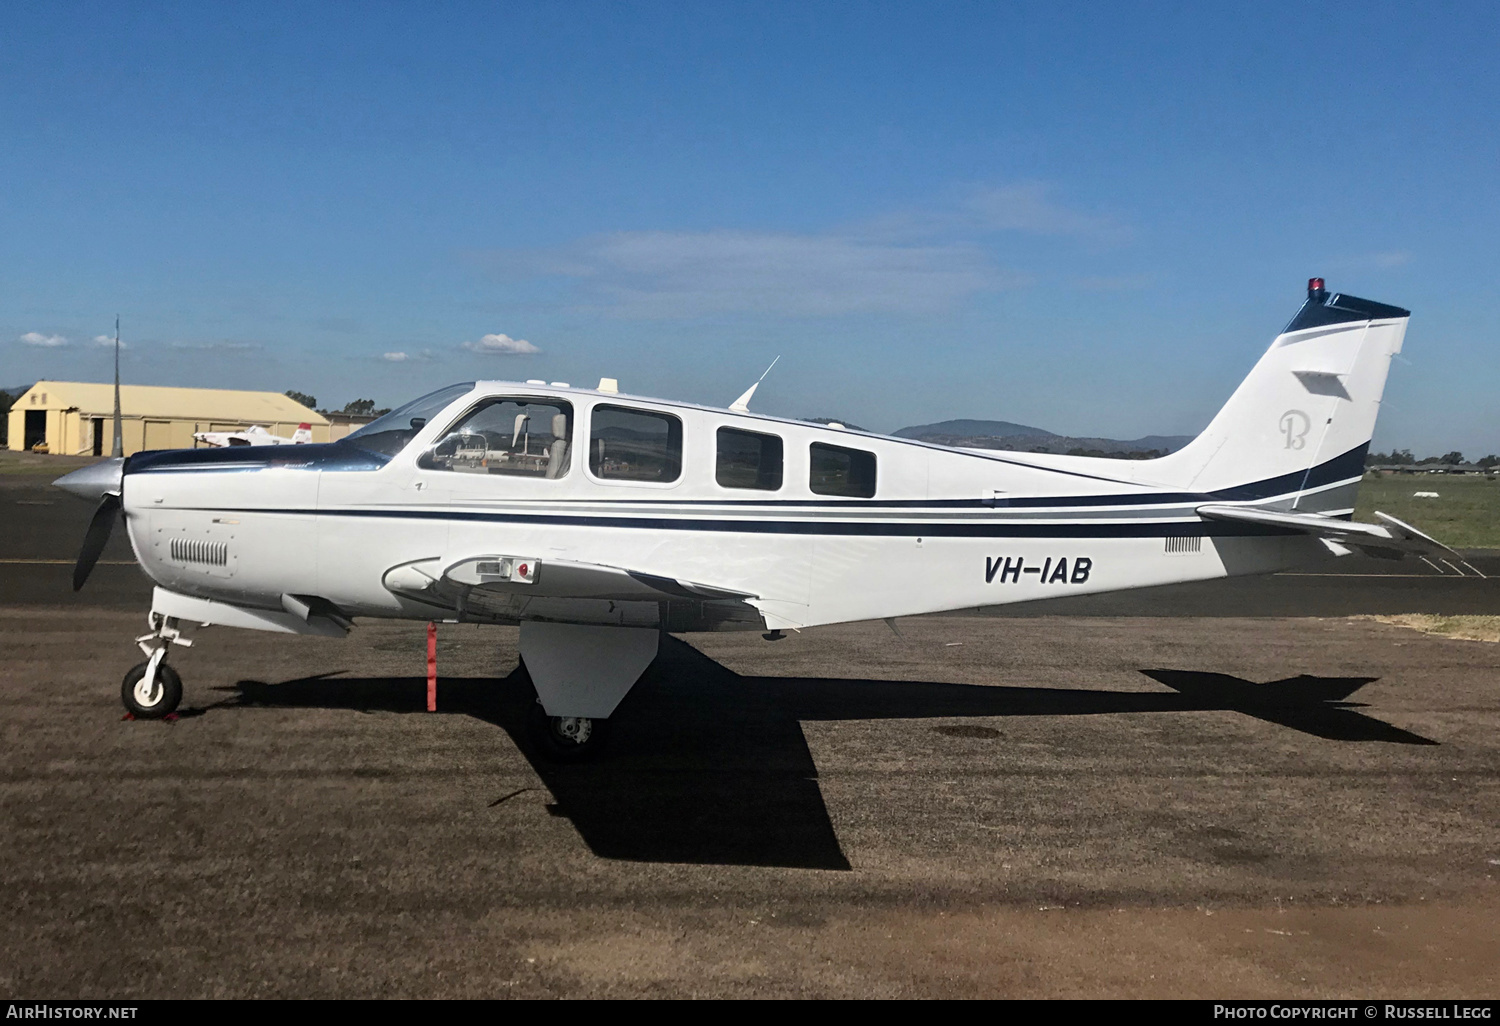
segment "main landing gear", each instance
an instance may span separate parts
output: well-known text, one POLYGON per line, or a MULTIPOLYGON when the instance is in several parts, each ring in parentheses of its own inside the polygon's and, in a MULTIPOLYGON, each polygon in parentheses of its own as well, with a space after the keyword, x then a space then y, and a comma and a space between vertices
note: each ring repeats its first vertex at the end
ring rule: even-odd
POLYGON ((571 716, 549 716, 539 702, 533 706, 529 727, 532 736, 543 756, 551 761, 570 763, 589 761, 598 756, 604 747, 608 724, 608 719, 571 716))
POLYGON ((123 678, 121 690, 122 702, 129 713, 136 719, 161 719, 173 713, 181 702, 183 691, 180 676, 165 660, 171 645, 176 643, 190 648, 192 641, 181 636, 178 619, 153 612, 147 617, 152 631, 135 639, 148 660, 133 667, 123 678))
POLYGON ((596 757, 604 746, 608 718, 657 655, 659 640, 658 629, 564 624, 523 620, 520 629, 520 654, 539 698, 530 716, 530 732, 542 757, 559 762, 580 762, 596 757))

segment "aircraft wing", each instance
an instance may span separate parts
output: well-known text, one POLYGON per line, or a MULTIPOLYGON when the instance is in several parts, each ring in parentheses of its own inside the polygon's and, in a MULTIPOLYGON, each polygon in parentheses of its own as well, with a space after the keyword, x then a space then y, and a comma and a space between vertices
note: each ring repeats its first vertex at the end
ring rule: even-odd
POLYGON ((394 592, 438 597, 453 593, 477 593, 522 598, 661 602, 674 599, 744 602, 759 596, 733 589, 607 565, 558 559, 503 555, 479 555, 452 562, 435 559, 396 566, 385 574, 385 586, 394 592))
POLYGON ((459 561, 444 570, 444 578, 456 583, 486 590, 521 592, 534 596, 625 600, 700 599, 724 599, 739 600, 758 597, 749 593, 611 566, 557 559, 527 561, 524 557, 479 556, 459 561))
POLYGON ((1374 514, 1384 524, 1370 524, 1343 520, 1316 514, 1295 513, 1249 507, 1211 504, 1197 507, 1196 512, 1205 519, 1249 523, 1294 530, 1320 538, 1335 554, 1344 555, 1354 547, 1373 555, 1395 558, 1408 554, 1463 559, 1457 552, 1399 519, 1378 511, 1374 514))

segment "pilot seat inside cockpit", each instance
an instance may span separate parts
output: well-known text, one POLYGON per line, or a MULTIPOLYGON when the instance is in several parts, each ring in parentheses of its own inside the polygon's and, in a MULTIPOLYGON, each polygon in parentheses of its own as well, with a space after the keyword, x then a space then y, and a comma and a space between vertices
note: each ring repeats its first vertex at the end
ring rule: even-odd
POLYGON ((572 411, 568 404, 519 401, 514 399, 493 399, 473 410, 452 427, 418 462, 425 469, 468 473, 524 476, 556 479, 567 472, 570 455, 572 411))

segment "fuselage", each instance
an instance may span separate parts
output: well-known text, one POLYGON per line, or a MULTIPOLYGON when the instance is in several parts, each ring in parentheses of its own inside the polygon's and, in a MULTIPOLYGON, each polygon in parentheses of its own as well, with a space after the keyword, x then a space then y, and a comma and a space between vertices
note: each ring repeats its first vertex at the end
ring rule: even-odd
POLYGON ((321 596, 350 616, 517 620, 532 618, 691 630, 786 628, 942 611, 1272 570, 1322 558, 1324 547, 1307 536, 1249 525, 1205 522, 1194 509, 1213 500, 1274 504, 1280 495, 1323 493, 1323 510, 1346 513, 1362 470, 1362 449, 1338 455, 1307 472, 1237 486, 1231 495, 1176 490, 1151 478, 1151 463, 955 449, 822 425, 591 390, 482 381, 406 427, 408 435, 313 445, 147 453, 128 461, 121 496, 130 537, 141 566, 159 585, 178 593, 256 608, 280 609, 285 595, 321 596), (391 569, 408 564, 445 566, 487 554, 555 561, 611 567, 741 592, 755 616, 723 615, 696 606, 607 601, 441 610, 392 586, 391 569), (504 430, 471 428, 481 408, 505 419, 504 430))

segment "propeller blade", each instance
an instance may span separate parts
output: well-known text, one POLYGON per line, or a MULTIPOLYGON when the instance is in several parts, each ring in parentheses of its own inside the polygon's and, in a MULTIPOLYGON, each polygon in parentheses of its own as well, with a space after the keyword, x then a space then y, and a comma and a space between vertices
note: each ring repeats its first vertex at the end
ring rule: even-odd
POLYGON ((119 494, 105 494, 90 523, 75 568, 73 579, 73 590, 79 591, 88 578, 109 539, 121 502, 119 494))

